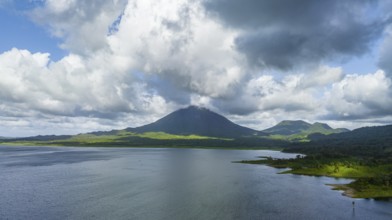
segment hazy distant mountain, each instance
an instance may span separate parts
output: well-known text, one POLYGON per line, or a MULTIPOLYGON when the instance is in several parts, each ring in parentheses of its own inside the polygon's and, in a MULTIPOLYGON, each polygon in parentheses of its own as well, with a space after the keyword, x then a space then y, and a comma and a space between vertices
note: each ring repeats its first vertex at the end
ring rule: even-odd
POLYGON ((153 123, 135 128, 128 128, 125 130, 139 133, 148 132, 163 132, 171 134, 186 135, 197 135, 213 137, 221 137, 232 138, 248 136, 266 135, 262 132, 258 131, 235 124, 221 115, 202 107, 190 106, 189 107, 175 111, 153 123))
POLYGON ((171 147, 230 147, 237 148, 242 147, 246 148, 269 147, 285 147, 289 146, 293 150, 300 151, 322 149, 318 146, 329 146, 331 149, 336 147, 340 150, 347 150, 368 151, 360 147, 372 146, 374 150, 381 148, 383 153, 392 152, 391 146, 392 136, 392 125, 383 127, 360 128, 350 132, 346 129, 334 129, 326 124, 320 123, 311 124, 303 121, 284 121, 271 128, 262 131, 258 131, 235 124, 226 118, 205 108, 193 106, 175 111, 153 123, 135 128, 128 128, 123 130, 101 131, 84 134, 74 135, 63 135, 59 136, 51 135, 21 138, 5 139, 1 140, 2 143, 18 142, 23 144, 50 145, 79 146, 134 146, 141 147, 148 146, 171 147), (294 145, 289 144, 293 141, 298 142, 294 145), (302 140, 306 143, 299 144, 302 140), (343 149, 342 145, 346 145, 343 149))
POLYGON ((301 120, 289 121, 291 120, 285 120, 272 127, 262 131, 269 134, 278 135, 286 135, 284 136, 301 134, 306 135, 316 133, 327 134, 340 133, 349 131, 348 129, 342 128, 334 129, 332 128, 327 124, 317 122, 313 124, 311 124, 301 120))

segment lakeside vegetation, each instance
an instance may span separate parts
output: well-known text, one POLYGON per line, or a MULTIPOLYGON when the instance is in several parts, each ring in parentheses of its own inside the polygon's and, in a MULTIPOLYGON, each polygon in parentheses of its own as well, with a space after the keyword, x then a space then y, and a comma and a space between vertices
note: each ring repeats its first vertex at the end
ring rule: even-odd
POLYGON ((392 126, 382 126, 384 127, 364 128, 358 129, 350 132, 328 135, 322 135, 318 134, 310 137, 314 139, 307 142, 301 142, 293 143, 285 147, 284 152, 307 154, 304 156, 299 155, 295 158, 287 159, 261 158, 257 160, 240 161, 241 163, 258 164, 268 165, 277 168, 290 168, 290 170, 281 172, 301 175, 324 176, 355 179, 351 183, 342 185, 332 185, 334 189, 344 191, 344 195, 356 198, 392 198, 392 126))
POLYGON ((0 140, 0 144, 7 145, 27 145, 38 146, 42 145, 57 146, 62 146, 115 147, 162 147, 185 148, 204 148, 227 149, 270 149, 281 150, 287 145, 287 141, 278 140, 274 140, 262 137, 248 137, 234 138, 212 137, 197 135, 178 135, 161 132, 142 132, 144 133, 131 132, 124 130, 118 130, 120 131, 104 132, 100 133, 100 132, 85 134, 81 134, 73 136, 65 136, 54 138, 51 136, 39 136, 27 138, 9 139, 0 140))

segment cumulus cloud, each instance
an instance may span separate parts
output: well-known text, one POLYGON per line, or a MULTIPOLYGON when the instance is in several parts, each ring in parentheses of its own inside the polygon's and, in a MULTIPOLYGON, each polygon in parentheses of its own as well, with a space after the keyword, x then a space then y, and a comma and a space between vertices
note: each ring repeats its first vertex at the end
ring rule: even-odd
POLYGON ((306 72, 293 73, 285 76, 281 79, 271 74, 265 74, 261 76, 250 79, 245 85, 243 89, 236 97, 228 100, 216 100, 215 103, 232 114, 244 115, 260 111, 272 111, 279 110, 282 112, 301 112, 309 114, 315 114, 315 109, 321 108, 320 99, 325 91, 334 83, 340 81, 344 76, 341 68, 325 66, 321 66, 306 72))
POLYGON ((127 2, 126 0, 115 0, 111 1, 101 0, 96 1, 86 0, 45 0, 41 7, 36 7, 35 9, 28 13, 35 22, 41 25, 48 27, 51 34, 56 37, 62 38, 64 42, 61 47, 73 53, 84 55, 95 52, 107 46, 107 34, 111 25, 121 14, 124 7, 127 2))
POLYGON ((221 20, 226 24, 242 31, 236 39, 236 48, 247 56, 248 61, 252 65, 275 68, 286 70, 309 63, 319 62, 325 60, 338 60, 353 56, 360 56, 369 51, 371 46, 375 39, 379 38, 385 26, 386 22, 383 16, 369 17, 369 11, 377 9, 377 1, 342 1, 336 0, 330 1, 316 0, 287 1, 249 0, 242 1, 230 0, 206 0, 204 5, 211 15, 221 20))
POLYGON ((327 108, 329 111, 329 116, 342 119, 351 120, 367 118, 378 118, 392 115, 392 82, 390 78, 388 78, 384 72, 380 70, 373 74, 359 75, 354 74, 348 75, 341 81, 333 84, 332 88, 326 95, 327 103, 327 108))
POLYGON ((113 74, 111 69, 98 57, 87 61, 76 55, 70 55, 57 62, 49 62, 48 54, 34 53, 24 50, 13 49, 0 55, 0 73, 2 79, 0 83, 0 97, 2 101, 1 108, 2 115, 15 118, 35 118, 45 120, 48 116, 86 117, 99 118, 104 120, 109 119, 126 118, 131 112, 133 116, 150 113, 152 117, 166 113, 170 103, 166 103, 165 99, 153 91, 148 90, 145 83, 137 81, 130 75, 113 74))
MULTIPOLYGON (((50 61, 48 53, 35 53, 15 48, 0 55, 0 73, 2 77, 0 97, 4 100, 3 113, 10 117, 15 117, 13 109, 18 109, 19 116, 30 117, 52 116, 57 117, 90 117, 104 120, 109 119, 127 118, 131 115, 143 115, 146 123, 182 105, 190 104, 192 92, 210 97, 225 97, 238 87, 244 75, 238 54, 232 47, 234 33, 221 25, 207 18, 199 4, 186 1, 177 1, 169 4, 163 1, 125 1, 107 1, 99 3, 88 1, 54 1, 48 0, 28 14, 37 22, 49 28, 50 32, 56 36, 64 39, 63 47, 71 53, 57 62, 50 61)), ((139 123, 130 121, 128 126, 135 126, 139 123)))
POLYGON ((83 1, 67 0, 44 0, 25 13, 34 21, 63 42, 60 46, 70 53, 57 61, 52 61, 47 52, 33 53, 22 48, 15 48, 0 54, 0 122, 0 132, 8 133, 6 127, 25 128, 25 134, 52 133, 73 133, 136 126, 151 122, 180 107, 192 104, 204 106, 228 116, 237 122, 261 129, 285 119, 334 120, 337 125, 344 119, 363 120, 370 116, 377 120, 383 120, 391 115, 391 80, 386 76, 392 72, 392 68, 389 63, 391 38, 388 31, 383 39, 379 65, 384 71, 362 75, 346 73, 342 67, 331 67, 329 62, 364 55, 382 35, 390 15, 380 4, 385 1, 284 1, 180 0, 173 1, 141 0, 83 1))
POLYGON ((109 37, 109 43, 114 54, 133 61, 133 68, 146 73, 147 78, 152 76, 155 80, 159 80, 164 84, 169 84, 190 92, 207 95, 213 97, 222 97, 233 91, 243 77, 245 73, 240 62, 241 58, 233 48, 234 32, 211 20, 206 17, 203 10, 197 2, 191 1, 175 1, 171 2, 161 1, 137 1, 127 5, 116 33, 109 37))
MULTIPOLYGON (((153 83, 160 79, 162 84, 168 84, 190 92, 194 92, 215 97, 222 97, 233 91, 245 74, 241 67, 242 58, 233 48, 235 32, 208 18, 198 1, 181 0, 168 2, 164 1, 104 1, 100 2, 92 1, 55 1, 47 0, 43 6, 37 8, 30 13, 32 18, 40 24, 48 26, 54 35, 65 39, 63 47, 72 53, 88 57, 97 56, 97 53, 106 57, 106 62, 110 62, 122 72, 140 72, 144 74, 143 78, 153 83)), ((173 99, 178 99, 175 94, 173 99)))
POLYGON ((319 121, 329 123, 335 127, 339 127, 356 128, 360 126, 366 126, 390 123, 392 114, 392 80, 388 78, 384 72, 380 70, 376 72, 363 75, 353 74, 343 75, 340 68, 336 68, 324 66, 313 71, 312 74, 293 74, 285 76, 282 80, 270 75, 266 75, 250 80, 246 86, 245 92, 235 99, 227 101, 215 101, 214 105, 226 110, 226 113, 230 115, 231 119, 244 123, 255 129, 267 128, 283 120, 296 120, 300 119, 312 122, 319 121), (317 71, 323 72, 327 72, 332 75, 330 79, 324 78, 317 80, 317 71))
POLYGON ((335 82, 339 81, 344 77, 342 68, 338 67, 319 66, 317 69, 306 74, 303 74, 299 83, 301 88, 306 88, 315 87, 317 88, 329 85, 335 82))

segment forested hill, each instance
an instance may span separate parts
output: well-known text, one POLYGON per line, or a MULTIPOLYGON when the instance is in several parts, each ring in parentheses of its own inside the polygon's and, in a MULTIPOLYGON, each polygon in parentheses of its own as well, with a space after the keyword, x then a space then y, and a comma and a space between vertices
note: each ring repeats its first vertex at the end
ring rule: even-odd
POLYGON ((332 129, 328 124, 322 123, 317 122, 312 124, 301 120, 285 120, 270 128, 264 130, 262 131, 272 135, 296 135, 301 134, 306 135, 316 133, 327 134, 340 133, 349 131, 348 129, 342 128, 332 129))
POLYGON ((286 149, 287 152, 300 152, 308 154, 310 153, 315 154, 336 154, 357 156, 370 157, 380 157, 378 158, 392 157, 392 125, 386 125, 388 126, 366 127, 353 130, 353 131, 329 135, 315 134, 308 136, 312 140, 307 143, 297 143, 286 149))

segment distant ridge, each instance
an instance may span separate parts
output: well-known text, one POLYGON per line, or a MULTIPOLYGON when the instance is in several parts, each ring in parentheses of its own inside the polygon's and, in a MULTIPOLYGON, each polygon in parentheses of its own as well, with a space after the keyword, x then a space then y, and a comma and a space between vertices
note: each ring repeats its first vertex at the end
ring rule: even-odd
POLYGON ((266 135, 262 132, 258 131, 235 124, 223 116, 216 113, 206 108, 194 106, 192 106, 175 111, 153 123, 135 128, 128 128, 125 130, 139 133, 150 132, 163 132, 171 134, 184 135, 196 135, 214 137, 235 138, 247 136, 253 136, 266 135))
POLYGON ((263 132, 274 135, 295 135, 304 134, 302 135, 309 134, 319 133, 322 134, 329 134, 340 133, 349 131, 348 129, 342 128, 332 129, 328 124, 322 123, 317 122, 313 124, 300 120, 285 120, 270 128, 263 130, 263 132))
POLYGON ((287 120, 263 131, 258 131, 235 124, 223 116, 203 107, 190 106, 171 113, 153 123, 138 127, 107 131, 99 131, 75 135, 41 135, 30 137, 0 139, 0 144, 7 144, 12 143, 24 145, 45 145, 68 146, 99 146, 152 147, 203 147, 252 148, 285 148, 286 151, 291 150, 304 153, 311 151, 324 150, 320 146, 339 149, 344 145, 348 146, 341 149, 348 151, 355 149, 359 152, 370 147, 376 151, 380 150, 381 154, 391 152, 392 125, 384 126, 359 128, 352 131, 345 129, 333 129, 329 125, 317 122, 312 124, 301 120, 291 121, 287 120))
POLYGON ((384 125, 386 126, 381 126, 363 127, 350 131, 351 132, 337 133, 329 135, 315 134, 310 136, 312 141, 321 140, 339 140, 354 141, 361 142, 378 141, 382 140, 382 142, 387 143, 392 143, 392 125, 384 125))
POLYGON ((386 158, 392 158, 392 125, 387 125, 383 126, 365 127, 356 129, 352 131, 327 135, 319 134, 313 134, 309 135, 310 142, 305 143, 301 145, 296 145, 286 149, 285 152, 298 152, 307 154, 311 153, 316 154, 322 153, 344 155, 368 157, 370 156, 377 159, 386 158))

